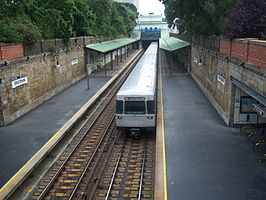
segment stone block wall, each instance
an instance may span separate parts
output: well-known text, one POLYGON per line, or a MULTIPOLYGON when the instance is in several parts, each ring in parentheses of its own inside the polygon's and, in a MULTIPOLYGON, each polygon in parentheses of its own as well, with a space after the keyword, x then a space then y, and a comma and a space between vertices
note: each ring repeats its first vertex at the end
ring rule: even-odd
POLYGON ((0 99, 1 110, 0 117, 0 125, 6 125, 34 108, 72 84, 84 77, 86 73, 84 61, 84 48, 75 48, 67 52, 62 51, 57 55, 53 55, 51 54, 32 57, 30 60, 11 64, 7 66, 0 66, 1 82, 0 86, 1 90, 0 99), (28 82, 14 88, 11 87, 12 78, 13 79, 23 75, 27 77, 28 82), (78 59, 78 63, 72 64, 72 59, 78 59), (56 67, 56 63, 60 65, 60 67, 56 67))
MULTIPOLYGON (((193 45, 192 44, 191 67, 191 74, 195 80, 209 99, 225 122, 227 124, 233 124, 234 86, 231 81, 231 77, 236 79, 261 95, 266 96, 266 79, 262 74, 257 72, 252 69, 253 65, 247 63, 245 66, 239 66, 239 60, 235 60, 227 57, 214 51, 193 45), (219 80, 218 76, 221 76, 225 82, 219 80), (197 62, 201 57, 201 63, 197 62)), ((237 55, 241 55, 241 52, 237 55)))
POLYGON ((236 39, 231 41, 215 37, 185 36, 181 35, 181 36, 172 34, 173 36, 187 41, 191 43, 191 62, 184 60, 184 65, 188 65, 191 64, 191 75, 216 109, 227 125, 231 125, 235 122, 234 115, 234 110, 236 105, 235 98, 236 86, 231 81, 231 77, 236 79, 254 91, 263 96, 266 96, 266 76, 265 78, 266 70, 266 41, 255 40, 254 38, 236 39))

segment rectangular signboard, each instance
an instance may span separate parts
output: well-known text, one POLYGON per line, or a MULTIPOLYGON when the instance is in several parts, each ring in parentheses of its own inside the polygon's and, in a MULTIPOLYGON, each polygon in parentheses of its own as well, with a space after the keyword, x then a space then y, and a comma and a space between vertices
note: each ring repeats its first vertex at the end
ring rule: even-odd
POLYGON ((217 75, 217 79, 221 84, 225 85, 225 78, 223 74, 219 73, 217 75))
POLYGON ((265 108, 264 108, 261 106, 257 104, 252 104, 252 109, 257 112, 260 116, 266 118, 266 116, 265 112, 266 112, 265 108))
POLYGON ((17 77, 13 77, 11 80, 12 89, 13 88, 15 88, 21 85, 28 83, 27 77, 28 76, 24 74, 24 75, 19 76, 17 77))
POLYGON ((71 65, 74 65, 78 63, 78 58, 75 58, 71 59, 71 65))

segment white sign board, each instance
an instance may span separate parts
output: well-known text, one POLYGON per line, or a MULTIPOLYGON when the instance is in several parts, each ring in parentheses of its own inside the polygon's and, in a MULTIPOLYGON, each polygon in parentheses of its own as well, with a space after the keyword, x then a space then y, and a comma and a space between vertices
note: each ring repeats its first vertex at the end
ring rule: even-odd
POLYGON ((257 104, 252 104, 252 109, 257 112, 260 116, 266 118, 266 112, 265 108, 257 104))
POLYGON ((78 63, 78 58, 75 58, 71 59, 71 65, 74 65, 78 63))
POLYGON ((15 88, 21 85, 28 83, 27 76, 28 75, 22 75, 18 77, 13 77, 11 81, 12 87, 13 88, 15 88))
POLYGON ((217 75, 217 79, 221 84, 225 85, 225 78, 222 74, 218 73, 217 75))

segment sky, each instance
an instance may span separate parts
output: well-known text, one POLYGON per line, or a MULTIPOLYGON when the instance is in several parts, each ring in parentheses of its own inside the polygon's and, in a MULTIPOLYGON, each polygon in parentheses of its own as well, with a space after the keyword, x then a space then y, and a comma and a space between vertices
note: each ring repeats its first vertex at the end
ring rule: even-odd
POLYGON ((162 14, 164 17, 164 5, 158 0, 139 0, 139 13, 142 14, 147 14, 151 12, 153 12, 155 14, 162 14))

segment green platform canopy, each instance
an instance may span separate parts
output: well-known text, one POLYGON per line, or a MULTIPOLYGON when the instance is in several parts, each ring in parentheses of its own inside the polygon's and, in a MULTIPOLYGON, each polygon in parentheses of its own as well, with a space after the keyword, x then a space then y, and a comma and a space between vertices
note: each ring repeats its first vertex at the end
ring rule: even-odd
POLYGON ((87 45, 86 48, 90 49, 103 53, 109 52, 111 51, 127 45, 137 41, 140 39, 125 38, 121 38, 123 39, 118 39, 104 42, 93 44, 87 45))
POLYGON ((168 51, 172 51, 171 52, 176 50, 179 49, 190 46, 190 43, 187 42, 173 37, 167 37, 165 38, 161 38, 159 42, 159 44, 160 48, 168 51))

